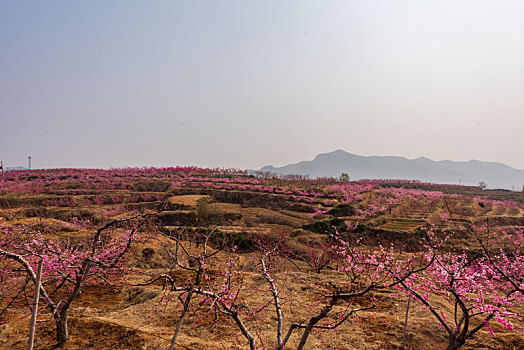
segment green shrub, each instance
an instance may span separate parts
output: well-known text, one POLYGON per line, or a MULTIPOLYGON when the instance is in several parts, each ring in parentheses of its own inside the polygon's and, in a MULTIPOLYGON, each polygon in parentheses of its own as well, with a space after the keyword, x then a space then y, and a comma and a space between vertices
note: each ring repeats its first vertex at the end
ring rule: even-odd
POLYGON ((327 214, 332 215, 336 217, 345 216, 350 216, 354 214, 354 207, 349 204, 342 203, 344 204, 339 204, 334 207, 327 212, 327 214))
POLYGON ((311 231, 316 233, 323 234, 332 234, 336 231, 341 232, 347 232, 348 230, 345 220, 337 218, 333 219, 319 221, 303 226, 303 229, 311 231))
POLYGON ((250 238, 248 233, 244 231, 238 232, 227 232, 216 230, 211 238, 213 245, 219 246, 226 245, 227 247, 231 247, 236 246, 238 252, 250 252, 254 250, 254 246, 253 242, 250 238))
MULTIPOLYGON (((185 229, 184 230, 184 239, 188 239, 198 244, 203 244, 206 236, 213 232, 209 240, 209 243, 213 248, 218 249, 225 247, 225 249, 230 249, 234 246, 236 246, 238 252, 250 252, 254 250, 254 243, 248 232, 243 231, 239 232, 227 232, 216 229, 201 227, 194 228, 190 227, 185 229)), ((172 235, 173 232, 168 231, 168 235, 172 235)))

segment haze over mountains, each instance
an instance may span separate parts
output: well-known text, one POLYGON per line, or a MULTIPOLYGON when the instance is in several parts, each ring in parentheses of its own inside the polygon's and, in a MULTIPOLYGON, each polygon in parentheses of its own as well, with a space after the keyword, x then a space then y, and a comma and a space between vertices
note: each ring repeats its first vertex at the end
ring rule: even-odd
POLYGON ((305 161, 280 167, 264 166, 260 171, 284 174, 292 174, 307 175, 311 178, 320 177, 338 177, 342 172, 350 174, 351 180, 368 179, 396 179, 419 180, 425 182, 452 184, 475 185, 482 181, 488 184, 488 188, 499 188, 521 190, 524 183, 524 169, 516 169, 501 163, 491 162, 484 162, 476 160, 466 161, 434 161, 428 158, 422 157, 415 159, 409 159, 397 156, 360 156, 341 150, 337 150, 332 152, 320 154, 310 161, 305 161))

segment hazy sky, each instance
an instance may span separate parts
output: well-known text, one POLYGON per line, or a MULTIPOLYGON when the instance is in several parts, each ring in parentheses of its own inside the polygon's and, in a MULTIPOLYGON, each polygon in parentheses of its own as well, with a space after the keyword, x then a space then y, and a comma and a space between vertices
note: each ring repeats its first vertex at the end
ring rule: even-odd
POLYGON ((524 169, 524 1, 399 1, 153 1, 0 1, 0 159, 8 166, 25 165, 30 153, 35 167, 88 167, 186 165, 256 168, 269 164, 277 166, 312 158, 317 154, 339 149, 362 155, 399 155, 413 158, 424 156, 435 159, 498 161, 524 169))

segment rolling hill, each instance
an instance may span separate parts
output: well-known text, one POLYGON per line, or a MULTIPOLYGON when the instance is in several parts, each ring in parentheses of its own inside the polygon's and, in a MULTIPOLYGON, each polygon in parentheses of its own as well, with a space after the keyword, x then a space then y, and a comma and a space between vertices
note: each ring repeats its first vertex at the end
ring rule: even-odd
POLYGON ((476 160, 464 161, 434 161, 428 158, 422 157, 415 159, 409 159, 397 156, 363 156, 352 154, 342 150, 337 150, 332 152, 317 155, 313 160, 300 162, 280 167, 266 166, 260 169, 260 171, 273 173, 307 175, 313 178, 318 177, 338 177, 342 172, 349 173, 351 180, 368 179, 398 179, 417 180, 425 182, 455 184, 461 183, 468 185, 476 185, 481 181, 486 182, 489 188, 499 188, 520 190, 524 184, 524 170, 516 169, 501 163, 491 162, 484 162, 476 160))

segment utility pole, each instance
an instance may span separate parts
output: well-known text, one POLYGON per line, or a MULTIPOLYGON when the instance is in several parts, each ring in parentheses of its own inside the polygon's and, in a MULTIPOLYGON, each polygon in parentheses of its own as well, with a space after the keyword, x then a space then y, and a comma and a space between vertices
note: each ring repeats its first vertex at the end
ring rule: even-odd
POLYGON ((459 179, 459 187, 461 184, 461 179, 459 179))
POLYGON ((0 168, 2 172, 2 176, 5 177, 3 163, 3 161, 0 161, 0 168))
POLYGON ((28 156, 28 167, 30 171, 31 169, 31 156, 28 156))

